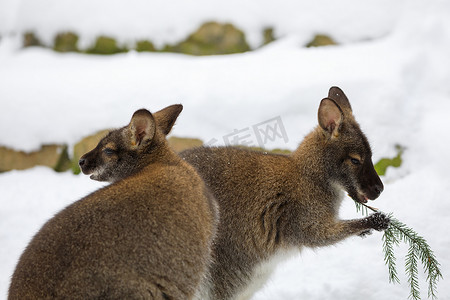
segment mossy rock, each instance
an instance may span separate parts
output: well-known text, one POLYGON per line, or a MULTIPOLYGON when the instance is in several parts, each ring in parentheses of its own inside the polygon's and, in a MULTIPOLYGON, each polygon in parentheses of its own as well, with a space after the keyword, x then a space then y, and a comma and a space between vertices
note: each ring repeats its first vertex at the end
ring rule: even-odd
POLYGON ((42 46, 42 44, 34 32, 25 32, 23 36, 23 47, 40 46, 42 46))
POLYGON ((193 138, 184 138, 172 136, 168 140, 169 145, 174 151, 178 153, 190 148, 199 147, 203 145, 203 141, 199 139, 193 138))
POLYGON ((308 47, 316 47, 333 45, 337 45, 337 43, 330 37, 326 35, 322 34, 318 34, 313 38, 314 39, 305 46, 308 47))
POLYGON ((62 172, 66 171, 70 169, 72 164, 69 156, 68 149, 67 145, 64 145, 63 149, 62 149, 60 157, 57 163, 53 168, 54 170, 58 172, 62 172))
POLYGON ((287 155, 292 153, 293 152, 287 149, 284 149, 277 148, 269 150, 269 152, 277 154, 283 154, 287 155))
POLYGON ((250 149, 255 151, 262 152, 277 154, 289 155, 293 152, 287 149, 282 149, 278 148, 272 149, 267 149, 260 147, 250 147, 242 145, 237 145, 237 147, 250 149))
POLYGON ((53 46, 54 51, 61 52, 78 52, 79 50, 77 45, 78 41, 78 35, 72 32, 64 32, 66 33, 61 33, 56 36, 54 40, 54 48, 53 46))
POLYGON ((70 167, 70 161, 66 145, 43 145, 39 150, 30 152, 18 151, 5 147, 0 146, 0 172, 3 172, 13 170, 22 170, 38 166, 46 166, 52 168, 57 171, 67 171, 70 167))
MULTIPOLYGON (((168 142, 171 148, 176 152, 181 152, 188 149, 203 146, 204 144, 202 140, 195 138, 184 138, 172 136, 168 140, 168 142)), ((241 145, 237 147, 248 148, 256 151, 265 152, 280 154, 290 154, 291 152, 290 150, 284 149, 272 149, 270 150, 259 147, 249 147, 241 145)))
POLYGON ((87 50, 86 53, 93 54, 109 55, 114 54, 126 52, 129 51, 124 47, 119 47, 115 39, 110 37, 105 36, 101 36, 96 39, 95 45, 87 50))
POLYGON ((163 51, 181 53, 195 55, 207 55, 228 54, 245 52, 251 50, 246 40, 244 33, 231 24, 227 23, 223 24, 215 22, 209 22, 202 25, 197 31, 193 33, 185 40, 173 46, 167 45, 165 46, 163 51))
POLYGON ((136 43, 136 51, 139 52, 155 52, 156 50, 156 49, 153 43, 147 40, 141 40, 136 43))
POLYGON ((380 176, 385 175, 386 171, 388 167, 393 167, 397 168, 401 166, 402 162, 402 156, 404 149, 402 146, 396 144, 397 154, 394 158, 383 158, 378 161, 374 166, 376 171, 380 176))
POLYGON ((274 34, 274 29, 272 27, 268 27, 263 29, 263 45, 266 45, 276 40, 274 34))
POLYGON ((73 152, 73 156, 71 166, 72 166, 72 170, 74 174, 79 174, 81 171, 79 167, 78 162, 81 157, 81 156, 95 148, 100 140, 110 131, 108 130, 103 130, 96 133, 86 137, 74 145, 73 152))

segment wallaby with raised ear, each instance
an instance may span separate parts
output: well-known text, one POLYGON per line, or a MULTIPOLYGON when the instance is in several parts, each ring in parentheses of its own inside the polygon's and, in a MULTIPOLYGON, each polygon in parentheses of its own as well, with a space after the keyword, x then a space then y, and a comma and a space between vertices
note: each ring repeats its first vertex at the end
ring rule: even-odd
POLYGON ((215 201, 194 169, 170 149, 165 138, 182 109, 182 105, 172 105, 156 113, 159 117, 158 123, 149 111, 142 109, 135 112, 128 126, 111 132, 99 142, 98 146, 80 159, 81 170, 86 174, 92 174, 93 179, 114 182, 68 206, 47 222, 33 238, 21 256, 14 272, 9 290, 9 299, 191 299, 197 295, 205 281, 211 257, 211 242, 216 230, 217 212, 215 201))
POLYGON ((388 227, 389 219, 384 214, 376 213, 364 218, 351 220, 339 220, 338 211, 345 191, 356 201, 364 203, 369 199, 375 200, 383 190, 383 184, 374 169, 371 158, 372 154, 368 141, 354 118, 350 104, 344 93, 338 87, 332 87, 329 92, 329 96, 321 101, 318 111, 318 126, 306 136, 296 151, 289 155, 283 155, 258 152, 236 147, 197 148, 184 151, 180 155, 197 169, 219 203, 220 220, 217 236, 213 245, 213 263, 210 270, 211 276, 210 284, 204 294, 209 294, 211 299, 248 299, 264 284, 277 262, 304 247, 320 247, 334 244, 350 236, 363 235, 372 229, 383 230, 388 227))

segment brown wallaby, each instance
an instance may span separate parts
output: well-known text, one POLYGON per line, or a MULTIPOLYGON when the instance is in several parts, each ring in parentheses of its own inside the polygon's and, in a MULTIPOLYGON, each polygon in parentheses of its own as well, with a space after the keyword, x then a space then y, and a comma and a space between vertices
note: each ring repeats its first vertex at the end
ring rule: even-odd
POLYGON ((367 140, 353 116, 351 107, 347 98, 339 88, 333 86, 329 92, 329 96, 321 101, 318 112, 319 125, 305 138, 296 151, 289 155, 280 155, 234 147, 196 148, 184 151, 180 155, 197 169, 219 203, 220 220, 217 236, 213 245, 213 260, 210 284, 203 293, 213 299, 247 299, 263 285, 278 261, 293 252, 305 247, 320 247, 334 244, 350 236, 366 234, 372 229, 383 230, 388 227, 389 219, 380 212, 361 219, 351 220, 339 220, 338 212, 343 196, 342 190, 346 191, 354 200, 361 202, 377 198, 383 189, 383 185, 375 171, 371 159, 371 150, 367 140))
POLYGON ((195 170, 170 149, 165 138, 182 109, 182 105, 172 105, 154 114, 159 117, 157 123, 150 112, 143 109, 135 112, 128 126, 112 131, 100 141, 97 147, 80 159, 81 170, 86 174, 92 174, 92 178, 114 182, 65 208, 46 223, 31 241, 20 258, 12 278, 9 290, 9 299, 190 299, 197 296, 205 280, 211 256, 211 243, 216 229, 217 209, 214 200, 195 170))

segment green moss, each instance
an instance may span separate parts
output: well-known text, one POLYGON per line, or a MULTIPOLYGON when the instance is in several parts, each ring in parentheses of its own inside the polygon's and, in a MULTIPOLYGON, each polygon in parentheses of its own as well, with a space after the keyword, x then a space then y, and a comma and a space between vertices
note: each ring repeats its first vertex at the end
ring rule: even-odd
POLYGON ((136 51, 139 52, 155 52, 156 50, 156 49, 153 43, 149 41, 145 40, 141 40, 136 43, 136 51))
POLYGON ((58 52, 77 52, 79 51, 77 45, 79 37, 75 33, 71 32, 64 32, 66 33, 61 33, 56 36, 54 40, 54 45, 53 49, 58 52))
POLYGON ((81 169, 80 168, 77 164, 72 164, 72 165, 71 169, 74 175, 79 175, 81 173, 81 169))
POLYGON ((401 166, 402 162, 402 156, 404 149, 402 146, 396 144, 397 154, 394 158, 383 158, 374 165, 376 171, 380 176, 385 175, 386 171, 388 167, 393 167, 397 168, 401 166))
POLYGON ((312 41, 307 44, 306 47, 317 47, 322 46, 337 45, 337 43, 330 37, 326 35, 322 34, 317 34, 312 40, 312 41))
POLYGON ((129 51, 124 47, 119 47, 117 44, 116 40, 110 37, 102 36, 101 36, 96 39, 95 45, 86 51, 86 53, 93 54, 97 54, 108 55, 126 52, 129 51))
POLYGON ((190 35, 186 40, 174 45, 166 45, 163 50, 166 52, 172 52, 196 55, 207 55, 228 54, 245 52, 251 50, 246 40, 244 33, 231 24, 222 24, 215 22, 209 22, 204 24, 195 32, 190 35))
POLYGON ((42 46, 42 44, 34 32, 25 32, 23 38, 23 47, 40 46, 42 46))
POLYGON ((62 172, 66 171, 71 168, 71 160, 68 153, 68 149, 67 145, 64 145, 62 148, 60 157, 57 163, 54 168, 55 171, 58 172, 62 172))

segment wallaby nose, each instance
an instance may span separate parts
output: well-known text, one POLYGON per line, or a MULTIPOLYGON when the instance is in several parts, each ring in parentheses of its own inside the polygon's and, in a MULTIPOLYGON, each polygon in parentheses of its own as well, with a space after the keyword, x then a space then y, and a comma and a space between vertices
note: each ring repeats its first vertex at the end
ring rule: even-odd
POLYGON ((375 192, 379 195, 383 192, 384 188, 383 185, 377 185, 375 188, 375 192))
POLYGON ((383 192, 384 188, 384 187, 381 181, 380 182, 374 185, 372 190, 374 194, 374 198, 376 198, 383 192))
POLYGON ((84 158, 81 158, 79 161, 79 166, 82 167, 83 167, 86 161, 84 158))

